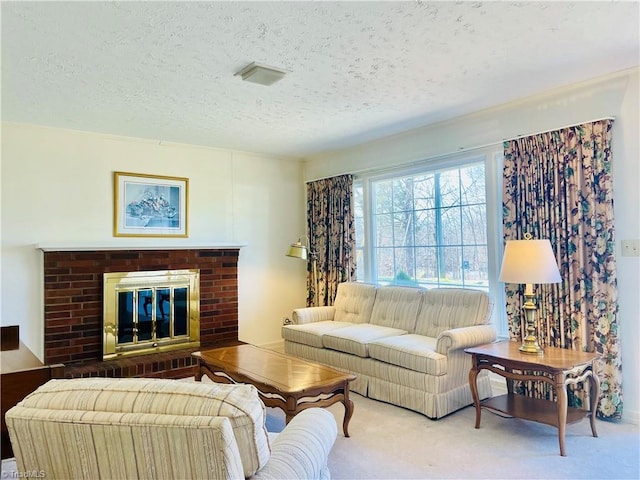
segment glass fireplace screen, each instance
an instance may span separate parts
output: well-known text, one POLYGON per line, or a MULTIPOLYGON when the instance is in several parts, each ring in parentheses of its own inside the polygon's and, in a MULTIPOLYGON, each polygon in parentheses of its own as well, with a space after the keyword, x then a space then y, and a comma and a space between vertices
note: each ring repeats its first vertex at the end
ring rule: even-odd
POLYGON ((126 355, 149 353, 191 346, 199 346, 199 270, 173 270, 171 271, 128 272, 104 274, 104 333, 103 360, 126 355))

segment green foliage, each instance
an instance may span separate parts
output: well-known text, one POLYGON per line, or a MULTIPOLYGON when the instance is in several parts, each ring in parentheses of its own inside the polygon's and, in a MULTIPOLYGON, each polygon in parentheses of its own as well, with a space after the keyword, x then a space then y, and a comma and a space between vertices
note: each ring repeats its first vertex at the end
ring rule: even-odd
POLYGON ((393 283, 397 285, 414 286, 419 286, 418 282, 417 282, 410 277, 407 273, 401 270, 400 269, 395 276, 394 281, 393 283))

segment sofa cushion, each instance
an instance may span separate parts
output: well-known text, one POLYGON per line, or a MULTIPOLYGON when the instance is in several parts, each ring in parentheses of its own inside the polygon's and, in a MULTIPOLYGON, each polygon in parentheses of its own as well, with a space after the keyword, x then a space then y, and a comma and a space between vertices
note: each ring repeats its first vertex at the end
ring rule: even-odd
POLYGON ((26 397, 19 405, 23 407, 38 409, 86 411, 124 413, 141 413, 161 415, 227 417, 230 421, 239 449, 245 477, 252 475, 266 464, 270 456, 270 450, 265 425, 266 409, 253 385, 235 384, 230 385, 215 383, 183 382, 165 379, 131 378, 80 378, 65 380, 51 380, 26 397))
POLYGON ((369 321, 376 296, 376 285, 368 284, 357 282, 346 282, 339 283, 334 304, 335 310, 334 321, 355 323, 357 324, 370 322, 369 321))
POLYGON ((442 332, 450 329, 490 323, 491 306, 488 294, 479 290, 451 288, 437 288, 425 291, 421 308, 418 317, 414 333, 435 338, 442 332))
POLYGON ((447 373, 447 357, 435 352, 437 339, 415 334, 408 334, 394 337, 387 337, 373 342, 369 344, 369 356, 374 359, 390 364, 427 374, 439 376, 447 373))
POLYGON ((337 329, 354 325, 348 322, 328 321, 322 321, 298 325, 286 325, 282 327, 282 335, 283 339, 294 342, 319 348, 323 348, 323 342, 322 337, 327 333, 337 329))
POLYGON ((362 357, 368 357, 368 343, 387 337, 406 334, 407 331, 399 329, 367 324, 359 324, 351 326, 337 329, 325 334, 322 338, 324 347, 342 352, 356 355, 362 357))
POLYGON ((417 316, 422 300, 424 289, 420 288, 388 286, 378 288, 369 323, 381 326, 400 329, 412 332, 415 328, 417 316))

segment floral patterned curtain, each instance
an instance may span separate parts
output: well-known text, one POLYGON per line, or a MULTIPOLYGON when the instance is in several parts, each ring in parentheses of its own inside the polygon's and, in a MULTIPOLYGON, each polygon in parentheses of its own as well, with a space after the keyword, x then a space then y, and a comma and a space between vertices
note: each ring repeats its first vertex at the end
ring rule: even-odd
MULTIPOLYGON (((600 353, 597 372, 601 382, 601 395, 597 415, 604 419, 620 419, 622 412, 622 385, 620 343, 618 335, 616 265, 614 251, 613 201, 611 171, 611 137, 612 119, 594 122, 504 142, 503 222, 504 240, 522 239, 527 232, 537 239, 549 239, 555 251, 563 283, 550 285, 536 285, 538 312, 536 330, 540 344, 600 353)), ((506 289, 508 319, 510 336, 513 341, 520 341, 525 323, 522 316, 523 286, 507 284, 506 289)), ((519 386, 519 392, 544 398, 552 395, 542 382, 530 382, 519 386)), ((589 401, 583 389, 573 388, 569 392, 570 406, 581 406, 589 401)))
POLYGON ((343 175, 307 183, 307 220, 311 252, 315 253, 317 276, 314 280, 313 262, 309 263, 307 305, 331 305, 335 297, 338 283, 356 280, 355 242, 355 231, 352 205, 353 175, 343 175))

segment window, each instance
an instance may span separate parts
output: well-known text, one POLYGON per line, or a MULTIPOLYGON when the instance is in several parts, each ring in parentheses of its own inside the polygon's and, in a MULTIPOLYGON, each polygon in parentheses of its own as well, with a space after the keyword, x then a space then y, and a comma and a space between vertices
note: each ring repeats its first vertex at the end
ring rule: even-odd
MULTIPOLYGON (((500 305, 503 286, 497 279, 498 264, 501 257, 500 197, 498 193, 499 186, 501 154, 458 156, 427 162, 416 167, 393 170, 384 173, 358 176, 354 185, 354 194, 358 280, 385 285, 411 285, 425 288, 448 287, 481 289, 490 293, 496 304, 500 305)), ((507 332, 502 312, 494 311, 494 320, 501 334, 507 332)))

